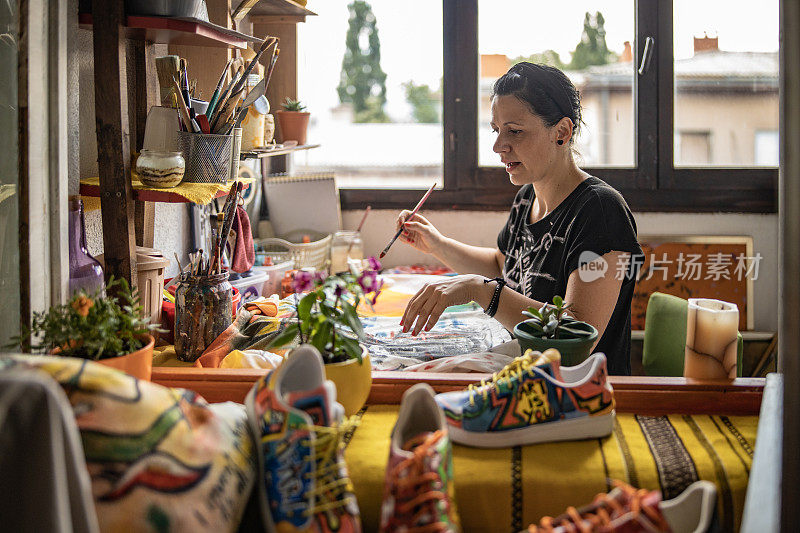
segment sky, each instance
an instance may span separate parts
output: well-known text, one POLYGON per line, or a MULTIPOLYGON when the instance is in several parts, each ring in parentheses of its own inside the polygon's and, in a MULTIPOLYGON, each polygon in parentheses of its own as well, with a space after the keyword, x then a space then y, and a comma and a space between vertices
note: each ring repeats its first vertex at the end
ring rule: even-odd
MULTIPOLYGON (((571 0, 567 1, 519 0, 479 0, 479 50, 481 54, 504 54, 512 58, 553 48, 566 63, 580 39, 585 12, 601 11, 605 19, 606 39, 610 49, 621 53, 624 41, 634 38, 634 4, 632 0, 571 0)), ((440 0, 373 0, 370 4, 376 19, 381 45, 381 65, 387 76, 387 113, 396 120, 407 118, 410 111, 400 84, 410 80, 437 88, 442 74, 442 12, 440 0)), ((676 59, 692 57, 693 36, 718 36, 720 50, 776 52, 778 48, 778 0, 765 0, 755 3, 751 0, 674 0, 674 46, 676 59)), ((299 68, 298 77, 300 96, 312 111, 325 112, 339 103, 336 91, 340 75, 350 0, 309 0, 307 8, 319 14, 298 25, 299 68)))

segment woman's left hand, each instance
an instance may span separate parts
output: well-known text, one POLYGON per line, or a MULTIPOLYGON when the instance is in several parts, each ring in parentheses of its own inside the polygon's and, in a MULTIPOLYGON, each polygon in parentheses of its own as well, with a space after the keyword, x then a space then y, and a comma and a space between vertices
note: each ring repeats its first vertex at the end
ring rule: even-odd
POLYGON ((436 323, 444 310, 449 306, 463 304, 473 301, 481 302, 486 291, 490 289, 484 282, 484 277, 476 275, 460 275, 427 284, 410 299, 401 321, 404 334, 413 328, 412 335, 417 335, 421 330, 429 331, 436 323))

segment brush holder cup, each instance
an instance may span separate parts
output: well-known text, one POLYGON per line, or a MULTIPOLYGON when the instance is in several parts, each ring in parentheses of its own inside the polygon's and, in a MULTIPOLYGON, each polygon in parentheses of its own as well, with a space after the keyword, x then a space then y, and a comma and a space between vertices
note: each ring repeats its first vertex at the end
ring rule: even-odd
POLYGON ((175 317, 174 342, 177 359, 193 363, 216 338, 232 324, 233 309, 232 296, 233 288, 228 279, 228 271, 221 274, 206 276, 183 275, 175 292, 175 317))
POLYGON ((204 134, 178 131, 178 146, 185 160, 185 172, 183 182, 194 183, 226 183, 231 179, 231 162, 233 157, 234 141, 234 135, 204 134))

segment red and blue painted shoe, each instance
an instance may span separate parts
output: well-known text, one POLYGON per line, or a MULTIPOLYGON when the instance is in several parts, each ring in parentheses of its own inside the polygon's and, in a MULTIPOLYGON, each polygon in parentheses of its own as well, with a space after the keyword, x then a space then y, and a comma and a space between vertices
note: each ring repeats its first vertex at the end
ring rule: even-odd
POLYGON ((613 390, 607 379, 606 357, 601 353, 595 353, 580 365, 561 368, 559 351, 551 349, 541 353, 529 350, 522 356, 517 358, 490 379, 461 391, 444 393, 436 395, 436 402, 443 408, 451 438, 455 443, 484 448, 499 448, 543 442, 604 437, 612 432, 615 413, 613 390))
POLYGON ((420 383, 407 390, 403 395, 397 421, 391 436, 389 458, 387 462, 381 518, 380 531, 384 533, 405 532, 452 533, 460 531, 459 522, 454 497, 452 449, 444 416, 434 400, 434 391, 428 384, 420 383))
POLYGON ((245 404, 257 447, 259 504, 265 528, 271 533, 304 531, 324 533, 331 532, 357 533, 361 531, 359 512, 342 453, 342 436, 354 428, 353 419, 344 419, 344 410, 336 400, 336 391, 334 383, 325 379, 324 368, 320 354, 312 345, 302 345, 290 353, 282 364, 259 380, 249 392, 245 404))

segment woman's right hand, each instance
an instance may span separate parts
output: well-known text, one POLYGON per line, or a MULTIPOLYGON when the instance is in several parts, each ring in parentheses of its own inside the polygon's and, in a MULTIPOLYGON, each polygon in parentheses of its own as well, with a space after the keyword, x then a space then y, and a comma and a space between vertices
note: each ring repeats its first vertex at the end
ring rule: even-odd
POLYGON ((408 220, 411 210, 403 210, 398 216, 396 224, 398 230, 405 221, 405 227, 399 238, 424 253, 430 253, 439 247, 444 239, 444 236, 424 217, 418 213, 408 220))

